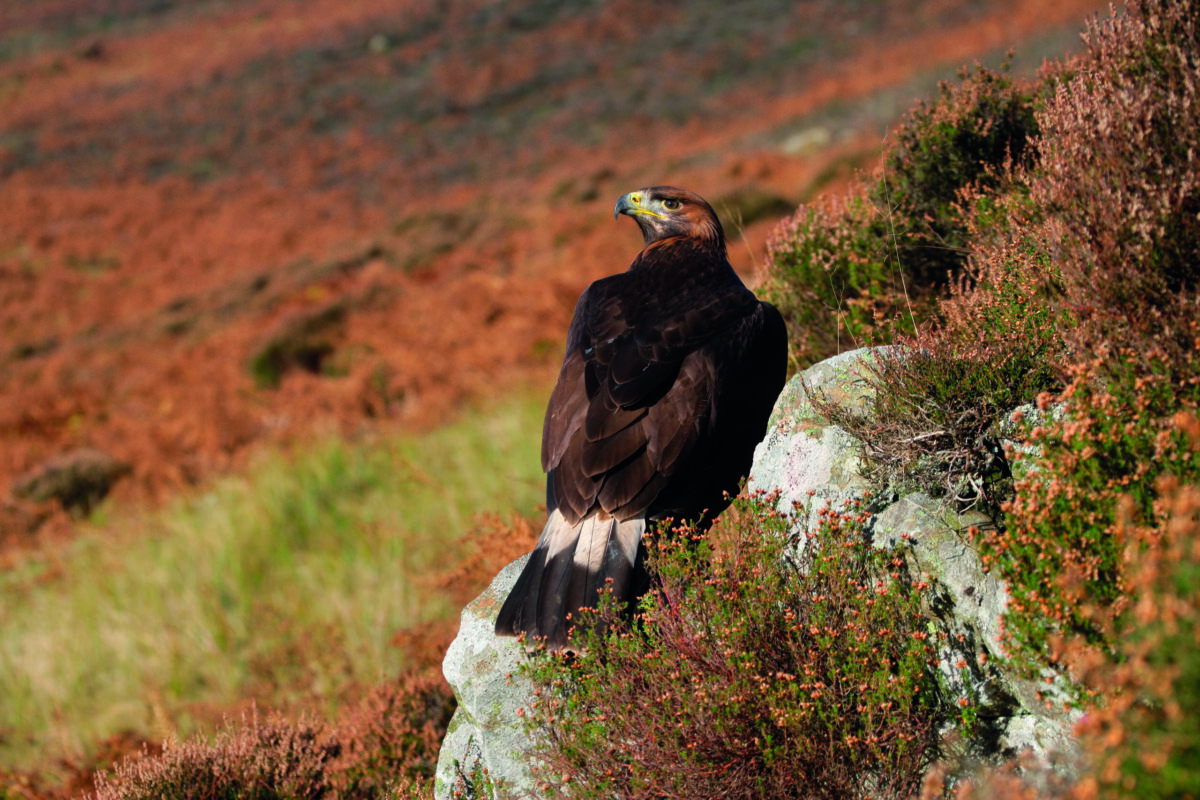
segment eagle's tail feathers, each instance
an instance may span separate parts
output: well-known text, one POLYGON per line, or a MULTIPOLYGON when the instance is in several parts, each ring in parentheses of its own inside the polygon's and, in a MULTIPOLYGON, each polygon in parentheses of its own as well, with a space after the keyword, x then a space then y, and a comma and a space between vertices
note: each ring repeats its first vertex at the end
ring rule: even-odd
POLYGON ((646 581, 640 556, 641 540, 646 521, 639 518, 622 522, 610 517, 590 516, 572 526, 557 509, 549 517, 537 545, 497 617, 495 628, 497 635, 514 635, 525 633, 531 638, 544 638, 548 647, 557 650, 567 646, 569 633, 581 608, 596 607, 601 592, 611 582, 613 594, 619 601, 630 602, 646 589, 646 581))

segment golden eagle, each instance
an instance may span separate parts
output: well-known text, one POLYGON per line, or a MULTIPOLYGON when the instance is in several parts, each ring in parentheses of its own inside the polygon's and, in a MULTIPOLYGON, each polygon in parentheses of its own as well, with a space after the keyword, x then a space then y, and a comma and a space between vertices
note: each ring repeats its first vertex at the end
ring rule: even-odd
POLYGON ((728 262, 723 230, 711 206, 694 192, 657 185, 626 194, 618 200, 613 215, 631 215, 644 233, 645 245, 626 272, 595 281, 580 295, 568 333, 565 357, 545 415, 541 462, 547 474, 547 521, 535 549, 496 618, 496 634, 541 637, 552 650, 566 647, 573 614, 598 602, 598 592, 610 584, 615 597, 630 606, 649 588, 641 539, 651 521, 710 519, 726 507, 746 473, 786 377, 787 333, 780 312, 747 289, 728 262))

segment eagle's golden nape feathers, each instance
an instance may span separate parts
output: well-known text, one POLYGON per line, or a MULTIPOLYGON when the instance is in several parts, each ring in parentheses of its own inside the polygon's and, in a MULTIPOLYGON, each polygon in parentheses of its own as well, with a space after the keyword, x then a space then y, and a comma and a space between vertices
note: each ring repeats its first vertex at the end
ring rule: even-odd
POLYGON ((570 628, 581 609, 596 606, 599 590, 607 585, 631 613, 650 585, 641 535, 660 519, 700 520, 705 524, 726 508, 746 474, 786 375, 787 337, 781 314, 746 288, 727 261, 723 232, 710 205, 697 194, 676 187, 658 186, 633 191, 619 198, 613 212, 633 217, 643 232, 646 245, 626 271, 594 282, 580 295, 569 330, 564 360, 547 409, 543 431, 542 464, 547 476, 547 522, 537 545, 496 618, 496 634, 542 637, 551 649, 570 648, 570 628))
POLYGON ((702 197, 691 191, 671 186, 653 186, 630 192, 619 198, 614 208, 614 218, 626 213, 636 221, 644 235, 645 245, 676 237, 696 239, 710 244, 725 253, 725 239, 723 229, 714 210, 702 197))

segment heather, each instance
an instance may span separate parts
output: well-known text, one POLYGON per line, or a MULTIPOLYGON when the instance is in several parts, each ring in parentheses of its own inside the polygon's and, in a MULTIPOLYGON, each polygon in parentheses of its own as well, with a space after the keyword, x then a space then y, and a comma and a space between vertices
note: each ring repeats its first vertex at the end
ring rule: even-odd
POLYGON ((903 555, 875 549, 864 536, 865 505, 822 509, 815 529, 788 535, 789 517, 775 509, 775 498, 754 497, 737 503, 706 537, 685 524, 654 540, 648 560, 656 584, 628 628, 602 601, 599 614, 608 632, 583 637, 581 654, 541 655, 530 668, 538 689, 528 711, 531 728, 540 741, 537 758, 546 796, 578 798, 624 797, 837 798, 911 796, 938 752, 939 728, 953 715, 936 678, 936 637, 920 607, 924 583, 910 579, 903 555))
POLYGON ((1006 62, 996 71, 981 66, 961 71, 958 82, 942 82, 937 99, 917 105, 886 140, 882 167, 846 196, 833 196, 800 209, 793 218, 776 229, 769 244, 769 271, 764 293, 780 308, 788 322, 794 361, 801 367, 837 352, 913 332, 920 318, 936 317, 940 293, 961 278, 968 263, 971 217, 960 196, 968 188, 984 197, 997 193, 1015 168, 1032 161, 1039 127, 1035 113, 1045 90, 1011 78, 1006 62))
POLYGON ((453 710, 453 700, 439 679, 416 675, 382 685, 332 724, 305 716, 293 722, 277 716, 264 717, 252 710, 237 723, 228 723, 212 740, 168 741, 160 753, 131 758, 97 781, 96 800, 199 800, 203 798, 339 798, 418 797, 418 787, 432 775, 441 735, 453 710))
MULTIPOLYGON (((1199 9, 1194 2, 1138 1, 1087 27, 1085 54, 1045 68, 1036 85, 1004 86, 997 76, 965 75, 961 90, 945 92, 929 115, 969 133, 973 114, 993 111, 998 93, 1024 103, 1034 127, 1026 151, 989 160, 980 152, 980 171, 968 182, 941 176, 961 225, 963 260, 931 306, 924 303, 932 284, 905 270, 885 303, 874 303, 882 339, 899 343, 876 367, 874 407, 842 422, 860 441, 880 486, 918 487, 953 505, 988 509, 996 524, 974 536, 989 565, 1006 579, 1012 596, 1005 619, 1009 658, 1034 676, 1051 667, 1070 677, 1076 705, 1088 712, 1080 729, 1090 759, 1071 796, 1181 797, 1200 792, 1194 686, 1197 672, 1195 490, 1200 471, 1197 265, 1200 259, 1197 87, 1200 70, 1199 9)), ((832 235, 857 241, 870 233, 872 223, 842 214, 813 231, 814 212, 801 211, 775 242, 775 282, 796 272, 792 262, 832 235)), ((920 148, 900 147, 893 154, 912 167, 905 171, 886 158, 874 185, 901 184, 920 173, 920 148)), ((976 781, 975 796, 1027 796, 1032 789, 1007 772, 976 781)), ((843 306, 878 296, 877 282, 848 284, 843 306)), ((829 304, 780 292, 800 309, 792 317, 822 314, 829 304)), ((849 328, 827 317, 824 347, 849 328)), ((846 208, 864 207, 872 195, 867 191, 841 203, 846 208)), ((813 259, 807 269, 836 276, 839 268, 813 259)), ((800 339, 796 360, 811 359, 811 339, 800 339)), ((897 230, 909 225, 904 204, 896 204, 897 230)), ((933 143, 957 138, 944 128, 928 139, 933 143)), ((939 216, 931 206, 922 217, 932 228, 939 216)))

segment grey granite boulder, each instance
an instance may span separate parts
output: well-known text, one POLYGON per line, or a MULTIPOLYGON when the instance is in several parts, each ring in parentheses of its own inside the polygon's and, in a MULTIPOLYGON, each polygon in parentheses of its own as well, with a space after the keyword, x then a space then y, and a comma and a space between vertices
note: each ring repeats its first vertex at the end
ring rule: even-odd
POLYGON ((1069 768, 1079 755, 1071 729, 1078 716, 1061 711, 1065 697, 1053 675, 1049 684, 1026 681, 1004 666, 1001 621, 1009 597, 1005 585, 997 576, 986 571, 969 535, 970 527, 983 529, 992 524, 987 515, 972 511, 960 515, 928 495, 918 493, 905 496, 878 512, 871 523, 874 546, 903 552, 913 574, 929 582, 928 610, 945 637, 939 652, 941 675, 953 695, 970 704, 976 717, 975 727, 960 739, 957 755, 968 763, 1025 756, 1030 768, 1069 768))
MULTIPOLYGON (((987 762, 1022 755, 1029 764, 1066 769, 1078 756, 1071 728, 1077 716, 1062 711, 1065 697, 1059 676, 1047 675, 1041 684, 1023 680, 1005 668, 1000 622, 1009 597, 1002 580, 986 571, 968 532, 972 526, 985 529, 994 523, 981 512, 956 513, 949 505, 920 492, 898 497, 885 491, 869 500, 872 517, 868 524, 875 546, 903 551, 912 574, 930 583, 928 610, 945 636, 939 659, 943 678, 951 692, 976 710, 975 728, 960 740, 958 755, 966 762, 987 762)), ((778 508, 796 515, 795 529, 808 529, 819 509, 863 497, 872 488, 861 472, 860 447, 850 435, 823 417, 808 399, 815 391, 847 410, 864 411, 873 393, 866 379, 878 350, 862 349, 841 354, 809 368, 789 382, 776 405, 766 437, 756 450, 749 489, 779 492, 778 508)), ((1019 436, 1016 427, 1009 425, 1009 436, 1019 436)), ((1021 442, 1005 442, 1019 452, 1021 442)), ((1031 406, 1023 413, 1039 415, 1031 406)))
POLYGON ((493 628, 498 611, 526 561, 527 555, 510 564, 497 575, 489 587, 462 611, 459 633, 443 659, 443 674, 453 688, 459 704, 442 745, 436 775, 435 798, 474 798, 479 787, 473 786, 484 772, 494 784, 496 800, 535 796, 526 753, 529 742, 518 709, 530 702, 531 688, 518 673, 518 666, 524 655, 524 647, 513 638, 495 636, 493 628))
POLYGON ((841 354, 814 365, 786 385, 773 411, 765 438, 757 447, 747 488, 751 491, 779 492, 778 508, 786 513, 795 514, 797 528, 815 520, 814 514, 827 504, 838 505, 866 494, 870 485, 860 472, 861 458, 857 442, 841 428, 831 425, 814 409, 805 386, 848 408, 862 410, 870 400, 870 388, 866 380, 873 351, 862 349, 841 354))

